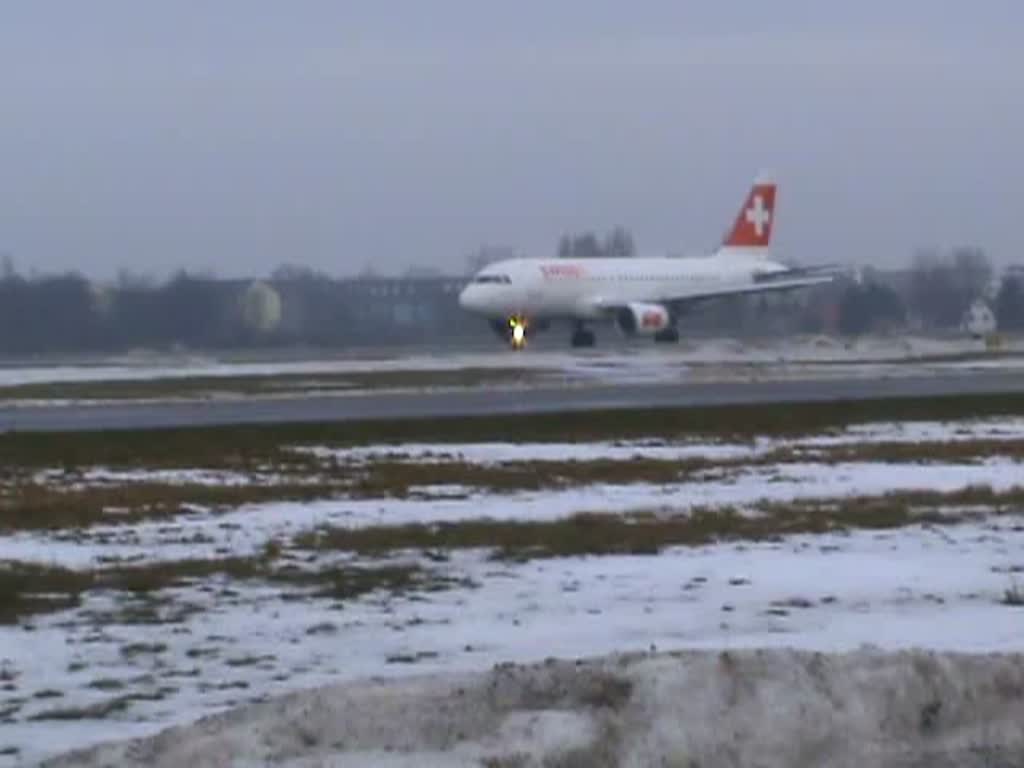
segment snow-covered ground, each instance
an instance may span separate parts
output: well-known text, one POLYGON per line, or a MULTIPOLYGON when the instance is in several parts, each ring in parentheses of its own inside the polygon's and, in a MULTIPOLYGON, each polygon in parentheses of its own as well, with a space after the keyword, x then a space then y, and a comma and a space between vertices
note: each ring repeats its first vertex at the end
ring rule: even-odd
POLYGON ((111 596, 92 597, 73 617, 57 616, 34 622, 32 631, 5 630, 2 672, 15 688, 0 699, 5 709, 12 700, 27 699, 13 724, 0 726, 0 745, 20 747, 26 760, 99 741, 147 734, 165 726, 273 694, 347 679, 485 668, 505 660, 538 661, 548 657, 574 658, 621 650, 782 646, 834 651, 870 644, 892 649, 918 647, 973 651, 1024 649, 1024 609, 1001 605, 999 596, 1012 584, 1012 570, 1024 570, 1024 530, 1019 522, 961 526, 943 530, 915 528, 886 533, 791 537, 784 542, 673 549, 656 557, 624 556, 547 560, 518 565, 497 565, 474 553, 457 554, 444 569, 473 579, 479 586, 394 599, 369 598, 334 607, 327 601, 284 601, 275 590, 224 583, 231 597, 196 589, 175 591, 175 600, 203 608, 177 627, 93 623, 83 615, 113 608, 111 596), (123 713, 67 723, 33 717, 60 708, 98 705, 129 694, 141 696, 123 713))
MULTIPOLYGON (((475 519, 535 521, 554 521, 582 511, 604 513, 668 509, 679 515, 695 508, 752 508, 762 503, 825 499, 922 490, 950 492, 983 485, 1001 493, 1024 485, 1024 466, 1001 456, 969 462, 889 463, 875 461, 815 462, 813 450, 835 446, 1024 440, 1024 419, 1007 418, 958 422, 868 423, 827 435, 792 438, 761 437, 748 443, 639 440, 596 443, 455 443, 361 446, 344 449, 301 447, 295 449, 348 465, 382 459, 423 462, 453 461, 488 464, 512 461, 665 460, 705 459, 730 463, 703 473, 700 479, 667 484, 637 483, 621 484, 600 483, 567 489, 497 494, 462 486, 422 486, 408 499, 355 499, 249 504, 228 512, 212 513, 201 505, 185 508, 173 519, 124 525, 116 520, 81 531, 57 533, 19 532, 0 537, 0 560, 63 564, 81 567, 117 560, 153 562, 223 555, 252 555, 268 541, 286 540, 303 531, 326 525, 357 527, 465 521, 475 519), (806 461, 744 466, 742 460, 759 458, 783 448, 806 451, 806 461)), ((55 469, 39 473, 34 478, 69 487, 134 483, 241 485, 251 482, 273 484, 276 475, 202 470, 116 470, 98 468, 69 475, 55 469)))
POLYGON ((581 659, 550 660, 526 665, 500 665, 488 671, 338 683, 242 707, 142 739, 110 743, 45 762, 51 768, 106 768, 113 765, 159 768, 273 765, 285 768, 340 766, 347 768, 550 768, 554 766, 758 766, 762 768, 859 768, 866 765, 975 768, 1024 765, 1024 654, 967 654, 925 650, 893 651, 865 648, 838 655, 788 649, 759 648, 751 650, 619 653, 581 659))
POLYGON ((652 440, 596 441, 582 444, 553 442, 533 443, 484 442, 463 444, 455 443, 406 443, 384 446, 378 445, 339 449, 319 447, 299 447, 297 451, 310 453, 321 458, 333 458, 344 462, 387 459, 426 462, 458 461, 485 464, 498 464, 511 461, 565 461, 654 459, 663 460, 706 459, 714 460, 752 458, 785 448, 808 449, 855 445, 874 445, 886 443, 959 442, 983 440, 1024 440, 1024 417, 958 422, 921 421, 872 423, 853 425, 835 434, 795 438, 757 438, 748 443, 652 440))
POLYGON ((338 500, 249 504, 231 512, 214 514, 200 508, 184 512, 173 520, 122 525, 111 524, 65 534, 15 533, 0 537, 0 560, 87 567, 117 560, 134 562, 166 562, 191 557, 258 554, 268 541, 286 540, 302 532, 327 525, 361 528, 419 523, 447 523, 477 520, 546 522, 560 520, 580 512, 606 513, 669 510, 674 514, 724 507, 751 508, 760 503, 817 500, 923 490, 947 493, 984 485, 1000 493, 1024 486, 1024 465, 1008 460, 996 459, 977 464, 887 464, 874 462, 837 464, 795 464, 759 467, 714 480, 686 482, 665 485, 642 483, 627 485, 599 484, 565 490, 523 492, 503 496, 440 488, 435 499, 425 487, 427 498, 338 500))
MULTIPOLYGON (((916 647, 972 651, 1024 649, 1024 608, 1003 604, 1007 590, 1024 589, 1024 509, 952 524, 786 537, 772 542, 734 542, 665 550, 657 556, 608 555, 513 562, 492 560, 484 550, 452 551, 445 560, 408 551, 383 561, 291 548, 294 536, 326 524, 353 527, 490 518, 497 520, 557 520, 582 511, 625 512, 666 508, 679 515, 695 507, 755 506, 758 502, 872 496, 903 490, 955 491, 980 484, 1002 492, 1024 485, 1024 466, 1007 456, 956 462, 818 462, 742 465, 778 447, 816 448, 863 443, 1024 439, 1024 419, 953 423, 873 424, 800 440, 760 439, 749 444, 640 441, 589 445, 493 444, 382 446, 330 454, 333 458, 360 463, 397 448, 409 460, 494 462, 604 458, 627 462, 637 455, 671 460, 698 457, 741 463, 701 479, 669 484, 597 484, 565 490, 501 494, 461 488, 424 489, 423 497, 253 504, 223 514, 189 507, 169 521, 100 525, 86 530, 0 535, 0 559, 84 568, 119 559, 148 562, 255 554, 272 540, 308 568, 339 561, 364 565, 415 563, 453 584, 447 589, 395 594, 376 592, 353 600, 303 598, 281 586, 213 577, 146 597, 94 590, 75 608, 0 627, 0 765, 30 763, 46 755, 108 739, 137 736, 268 695, 339 680, 487 668, 498 662, 586 656, 625 650, 775 646, 844 651, 868 642, 886 648, 916 647)), ((197 471, 152 475, 165 482, 242 483, 246 477, 197 471)), ((118 473, 99 467, 72 482, 125 483, 147 478, 147 472, 118 473)))

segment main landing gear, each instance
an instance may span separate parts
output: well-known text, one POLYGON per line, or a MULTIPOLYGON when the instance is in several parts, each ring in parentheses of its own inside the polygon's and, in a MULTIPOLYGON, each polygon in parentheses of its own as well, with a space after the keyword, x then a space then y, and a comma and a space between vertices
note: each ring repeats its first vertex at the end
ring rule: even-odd
POLYGON ((680 337, 678 329, 672 326, 671 326, 655 334, 654 339, 655 343, 678 343, 680 337))
POLYGON ((577 324, 571 338, 571 347, 576 348, 593 347, 595 343, 595 336, 593 332, 587 329, 581 324, 577 324))

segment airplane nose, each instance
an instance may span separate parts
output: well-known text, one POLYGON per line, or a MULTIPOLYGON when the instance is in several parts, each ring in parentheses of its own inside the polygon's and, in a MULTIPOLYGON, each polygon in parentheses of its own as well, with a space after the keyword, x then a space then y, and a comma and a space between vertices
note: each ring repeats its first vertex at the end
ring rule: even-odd
POLYGON ((478 302, 474 300, 474 294, 475 292, 471 286, 466 286, 460 293, 458 297, 458 303, 461 308, 465 310, 472 310, 476 308, 478 302))

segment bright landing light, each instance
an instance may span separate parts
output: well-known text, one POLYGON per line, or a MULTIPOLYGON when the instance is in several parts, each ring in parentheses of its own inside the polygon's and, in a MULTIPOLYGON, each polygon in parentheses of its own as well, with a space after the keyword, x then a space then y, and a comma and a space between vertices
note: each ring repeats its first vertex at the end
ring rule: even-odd
POLYGON ((516 323, 512 329, 512 340, 514 345, 518 346, 522 345, 525 339, 525 330, 522 324, 516 323))

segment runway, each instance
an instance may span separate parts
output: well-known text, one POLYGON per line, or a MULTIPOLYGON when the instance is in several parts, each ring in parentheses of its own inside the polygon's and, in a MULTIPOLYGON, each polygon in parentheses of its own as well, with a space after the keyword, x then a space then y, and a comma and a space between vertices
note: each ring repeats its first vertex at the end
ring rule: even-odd
POLYGON ((401 419, 609 409, 630 409, 656 407, 692 407, 750 403, 773 403, 1009 393, 1024 393, 1024 371, 993 370, 966 373, 926 374, 891 378, 807 379, 603 385, 509 389, 372 393, 303 397, 231 399, 196 402, 137 402, 0 407, 0 431, 43 432, 168 428, 173 427, 401 419))

